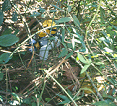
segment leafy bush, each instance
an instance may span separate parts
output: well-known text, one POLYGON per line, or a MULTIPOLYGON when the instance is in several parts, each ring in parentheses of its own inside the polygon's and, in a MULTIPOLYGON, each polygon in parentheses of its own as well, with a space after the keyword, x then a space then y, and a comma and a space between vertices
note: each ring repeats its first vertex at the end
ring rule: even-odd
POLYGON ((25 104, 34 106, 37 105, 45 105, 49 104, 56 105, 76 105, 74 106, 83 105, 94 105, 98 106, 103 105, 111 105, 115 106, 117 97, 116 94, 117 83, 116 79, 117 63, 117 26, 116 1, 110 1, 108 2, 104 0, 96 1, 89 0, 76 2, 75 0, 67 1, 69 0, 62 0, 50 1, 46 0, 28 1, 15 1, 5 0, 2 4, 2 8, 0 11, 0 24, 2 28, 1 30, 0 43, 2 54, 1 52, 0 59, 1 66, 0 75, 1 86, 0 89, 0 101, 4 104, 17 105, 21 105, 25 104), (47 59, 39 57, 39 49, 41 49, 41 44, 42 37, 45 37, 47 42, 45 52, 42 56, 47 55, 47 59), (22 71, 16 74, 8 74, 11 72, 9 71, 14 69, 22 71), (67 63, 67 67, 65 73, 61 66, 67 63), (73 65, 80 68, 74 69, 77 71, 77 75, 73 71, 73 65), (19 84, 13 83, 14 85, 11 84, 12 79, 17 80, 19 84), (12 59, 16 56, 19 56, 18 61, 12 59), (22 24, 23 28, 18 26, 19 23, 22 24), (48 24, 50 19, 50 25, 45 25, 47 21, 48 24), (32 53, 29 52, 29 47, 30 45, 32 53), (12 46, 16 48, 11 51, 12 46), (14 63, 9 66, 8 63, 14 63), (27 49, 23 49, 24 45, 27 49), (23 89, 19 91, 18 90, 23 87, 23 89), (29 58, 31 61, 27 62, 29 58), (15 64, 19 64, 17 65, 15 69, 15 64), (67 78, 68 82, 64 79, 67 78), (41 33, 44 36, 40 36, 41 33), (51 32, 55 32, 54 34, 51 32), (60 70, 56 72, 56 70, 60 70), (36 43, 32 42, 35 41, 36 43), (59 63, 57 62, 62 61, 59 63), (55 91, 58 90, 59 92, 55 91))

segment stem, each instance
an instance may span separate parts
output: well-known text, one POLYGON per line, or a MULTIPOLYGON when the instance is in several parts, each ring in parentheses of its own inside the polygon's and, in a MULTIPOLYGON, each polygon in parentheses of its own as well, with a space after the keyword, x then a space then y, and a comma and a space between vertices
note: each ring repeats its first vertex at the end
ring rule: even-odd
POLYGON ((86 30, 86 33, 85 38, 87 46, 91 53, 94 55, 91 49, 87 40, 88 31, 92 23, 96 17, 99 11, 101 4, 102 0, 100 0, 100 2, 96 12, 94 16, 88 26, 86 30))
POLYGON ((41 102, 42 94, 43 94, 46 82, 45 80, 44 83, 44 84, 40 95, 39 100, 37 104, 39 104, 36 106, 39 106, 40 100, 41 102))

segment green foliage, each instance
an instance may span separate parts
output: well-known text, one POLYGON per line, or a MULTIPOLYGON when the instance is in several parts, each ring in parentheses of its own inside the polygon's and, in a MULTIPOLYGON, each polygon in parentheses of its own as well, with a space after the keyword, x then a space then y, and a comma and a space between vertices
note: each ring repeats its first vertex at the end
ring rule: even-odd
POLYGON ((68 22, 72 19, 69 17, 65 17, 63 18, 58 19, 60 20, 56 20, 56 23, 63 23, 68 22))
MULTIPOLYGON (((41 105, 45 105, 53 101, 59 105, 64 105, 68 104, 77 106, 78 105, 90 105, 90 104, 98 106, 111 106, 109 105, 115 106, 115 101, 117 94, 116 95, 117 80, 116 76, 117 64, 117 35, 116 12, 114 9, 116 2, 110 1, 112 4, 102 0, 100 2, 95 0, 78 1, 72 0, 69 3, 69 0, 47 1, 49 0, 37 0, 35 5, 29 2, 26 4, 27 1, 22 1, 22 5, 16 1, 4 0, 2 6, 2 10, 0 10, 0 26, 4 27, 5 24, 8 25, 1 33, 0 40, 0 49, 4 49, 8 52, 10 47, 19 41, 19 38, 16 36, 21 29, 25 32, 19 37, 24 40, 18 46, 15 51, 19 50, 21 46, 25 44, 29 44, 28 40, 34 38, 38 41, 40 41, 40 37, 38 35, 39 31, 46 32, 48 26, 43 28, 43 26, 41 22, 47 19, 53 19, 56 23, 55 29, 59 37, 58 41, 61 45, 58 47, 54 45, 49 55, 51 59, 44 61, 39 60, 38 53, 39 55, 39 50, 33 52, 31 56, 27 54, 28 50, 24 55, 28 57, 25 61, 22 58, 21 53, 17 53, 20 57, 21 64, 15 65, 8 66, 4 65, 9 62, 15 52, 10 51, 10 53, 3 53, 0 56, 0 64, 3 64, 0 69, 0 81, 4 83, 4 71, 7 67, 11 70, 15 67, 22 70, 14 77, 8 75, 6 70, 6 86, 0 87, 0 90, 6 88, 5 94, 11 95, 13 100, 8 96, 6 97, 2 94, 0 94, 0 101, 4 103, 4 99, 6 101, 11 105, 23 105, 25 104, 34 106, 41 105), (75 75, 71 66, 71 71, 74 76, 70 81, 66 82, 65 78, 70 79, 71 77, 71 73, 64 74, 63 71, 55 72, 55 70, 58 70, 60 66, 54 69, 52 66, 58 63, 58 58, 59 60, 64 56, 71 61, 75 66, 79 66, 81 70, 78 69, 76 70, 79 76, 75 75), (21 85, 19 83, 23 78, 23 81, 27 79, 24 74, 28 72, 32 74, 30 84, 25 86, 22 95, 19 96, 16 92, 20 90, 15 83, 11 84, 12 79, 16 80, 19 79, 18 85, 21 85), (56 79, 57 75, 59 77, 59 73, 62 76, 58 79, 62 82, 62 81, 69 86, 74 85, 71 91, 64 89, 62 86, 64 83, 59 83, 56 79), (64 92, 58 92, 53 90, 55 84, 51 84, 51 79, 55 81, 56 83, 64 92), (21 21, 24 25, 25 28, 16 29, 18 21, 21 21), (37 24, 30 29, 30 25, 33 19, 36 19, 37 24), (7 23, 3 21, 9 19, 15 22, 13 23, 7 23), (101 84, 103 86, 100 91, 98 90, 101 84), (23 69, 18 67, 23 63, 23 69), (83 86, 83 82, 87 82, 85 87, 83 86), (86 102, 86 98, 90 98, 90 101, 86 102), (97 76, 101 77, 100 79, 96 80, 97 76), (23 8, 18 8, 18 5, 20 5, 23 8), (103 77, 103 82, 99 80, 103 77), (45 80, 49 84, 47 85, 45 84, 45 80), (48 90, 50 97, 47 96, 48 90), (14 84, 15 87, 11 87, 14 84), (111 92, 112 90, 112 94, 108 94, 111 92), (56 92, 59 95, 55 95, 56 92), (58 99, 52 99, 56 97, 58 99), (42 68, 40 72, 40 67, 42 68), (46 85, 44 87, 43 83, 46 85), (8 17, 5 15, 8 14, 8 17), (42 5, 39 3, 43 3, 42 5), (51 77, 50 79, 47 77, 51 77), (52 4, 48 3, 51 2, 52 4), (113 88, 110 87, 113 86, 113 88), (103 94, 102 90, 103 88, 103 94)), ((51 42, 54 42, 55 38, 55 35, 47 34, 46 39, 51 42)), ((49 31, 53 29, 52 25, 49 31)), ((58 90, 57 86, 54 88, 58 90)), ((16 61, 16 59, 12 61, 16 61)))
POLYGON ((18 15, 16 11, 14 12, 13 13, 12 17, 12 21, 14 21, 14 22, 18 20, 17 16, 18 18, 18 15))
POLYGON ((61 52, 58 57, 58 58, 63 57, 66 55, 67 55, 68 51, 66 48, 63 48, 61 52))
POLYGON ((4 74, 0 72, 0 81, 4 79, 3 78, 4 74))
POLYGON ((10 0, 5 0, 3 4, 2 5, 2 11, 7 11, 11 9, 11 5, 10 0))
POLYGON ((0 9, 0 26, 3 22, 3 18, 4 16, 2 11, 0 9))
POLYGON ((4 35, 0 36, 0 45, 4 47, 11 46, 19 41, 19 39, 16 35, 10 34, 6 35, 4 35))
POLYGON ((11 53, 4 53, 0 55, 0 64, 2 64, 6 63, 11 59, 10 54, 11 53))
POLYGON ((115 104, 111 101, 107 99, 108 100, 102 101, 100 101, 93 104, 93 105, 100 106, 116 106, 116 104, 115 104))
POLYGON ((65 104, 69 102, 70 102, 69 98, 63 95, 56 95, 58 96, 64 100, 65 101, 63 101, 57 104, 65 104))

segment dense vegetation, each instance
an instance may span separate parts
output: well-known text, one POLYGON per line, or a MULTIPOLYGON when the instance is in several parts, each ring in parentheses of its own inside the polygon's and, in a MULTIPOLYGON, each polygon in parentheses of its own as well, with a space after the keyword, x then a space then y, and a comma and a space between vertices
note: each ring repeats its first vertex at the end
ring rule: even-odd
POLYGON ((14 105, 29 106, 57 106, 55 105, 64 106, 62 105, 69 106, 91 105, 102 106, 117 106, 117 7, 116 0, 49 0, 2 0, 0 3, 0 70, 0 103, 4 106, 14 105))

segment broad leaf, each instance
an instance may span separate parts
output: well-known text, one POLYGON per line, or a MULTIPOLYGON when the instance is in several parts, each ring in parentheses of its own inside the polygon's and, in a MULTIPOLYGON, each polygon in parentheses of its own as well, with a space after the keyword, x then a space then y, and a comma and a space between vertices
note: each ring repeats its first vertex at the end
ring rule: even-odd
POLYGON ((57 9, 62 10, 62 9, 55 5, 51 5, 57 9))
POLYGON ((68 12, 71 12, 71 6, 68 6, 68 12))
POLYGON ((0 27, 3 22, 3 18, 4 16, 2 11, 0 11, 0 27))
POLYGON ((69 17, 65 17, 63 18, 58 19, 60 20, 56 20, 56 23, 63 23, 68 22, 72 19, 69 17))
POLYGON ((19 96, 15 93, 11 93, 14 98, 16 98, 20 103, 20 99, 19 96))
POLYGON ((60 104, 64 104, 70 102, 70 99, 66 96, 57 94, 57 96, 58 96, 64 100, 63 102, 57 103, 60 104))
POLYGON ((40 15, 40 13, 38 12, 33 12, 33 14, 29 16, 32 17, 36 17, 40 15))
POLYGON ((11 9, 11 7, 10 0, 5 0, 3 4, 2 5, 2 11, 7 11, 11 9))
POLYGON ((12 33, 12 29, 10 28, 6 29, 2 34, 3 35, 11 34, 12 33))
POLYGON ((61 52, 58 57, 58 58, 63 57, 68 53, 67 49, 65 48, 63 48, 61 52))
POLYGON ((73 20, 75 25, 79 27, 80 25, 80 23, 78 19, 74 14, 73 16, 73 20))
POLYGON ((10 46, 14 44, 19 41, 19 38, 17 36, 10 34, 6 35, 4 35, 0 36, 0 45, 4 47, 10 46))
POLYGON ((80 74, 84 73, 88 68, 89 68, 90 64, 86 65, 85 64, 81 71, 80 74))
POLYGON ((79 55, 77 55, 80 61, 85 64, 87 63, 83 56, 79 53, 77 54, 79 55))
POLYGON ((71 57, 72 54, 73 56, 73 51, 69 53, 66 57, 67 60, 70 56, 71 57))
POLYGON ((10 56, 9 58, 10 54, 11 53, 4 53, 0 55, 0 64, 3 64, 8 62, 11 58, 10 56))

